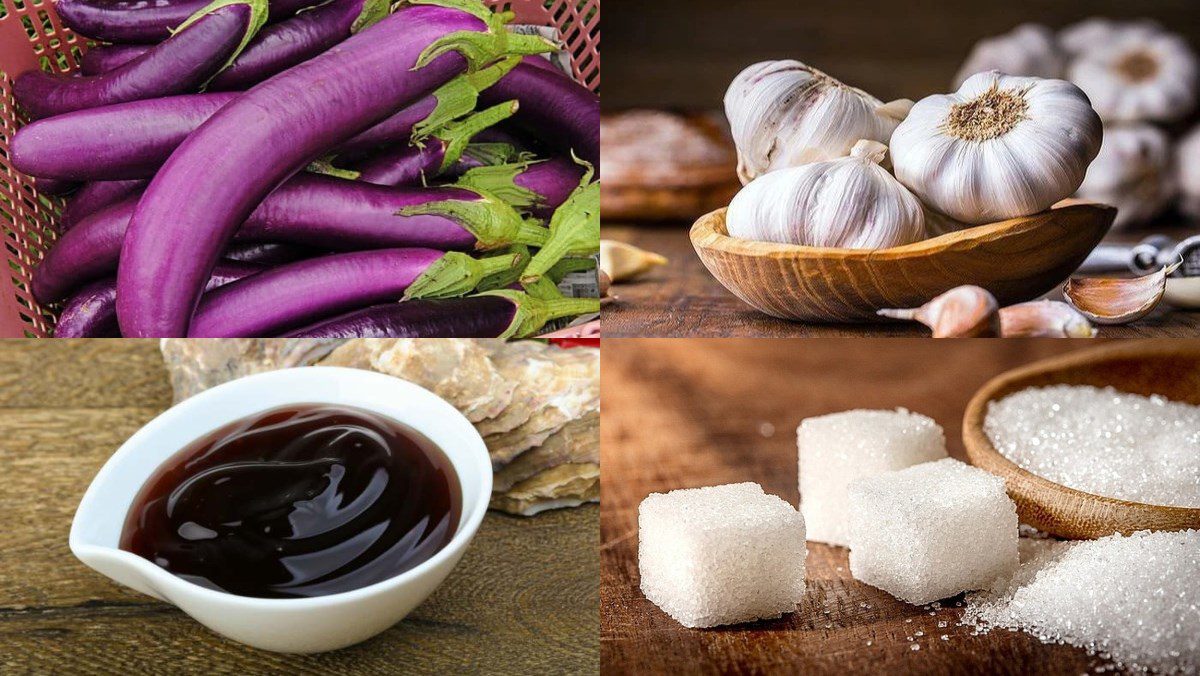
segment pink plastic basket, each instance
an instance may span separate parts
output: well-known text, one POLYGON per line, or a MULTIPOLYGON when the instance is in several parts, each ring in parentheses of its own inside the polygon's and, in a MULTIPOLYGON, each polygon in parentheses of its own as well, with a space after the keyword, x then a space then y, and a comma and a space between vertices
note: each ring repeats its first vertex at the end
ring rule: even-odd
MULTIPOLYGON (((73 72, 90 43, 62 26, 50 0, 0 0, 0 217, 7 268, 0 282, 0 337, 44 337, 52 333, 56 309, 38 306, 29 292, 31 271, 56 238, 51 227, 61 210, 62 200, 38 194, 31 178, 16 171, 9 161, 9 141, 22 123, 14 108, 11 88, 13 79, 33 67, 60 72, 73 72)), ((484 0, 497 9, 514 11, 517 23, 553 26, 570 52, 572 68, 577 79, 598 93, 600 86, 600 31, 599 0, 484 0)))

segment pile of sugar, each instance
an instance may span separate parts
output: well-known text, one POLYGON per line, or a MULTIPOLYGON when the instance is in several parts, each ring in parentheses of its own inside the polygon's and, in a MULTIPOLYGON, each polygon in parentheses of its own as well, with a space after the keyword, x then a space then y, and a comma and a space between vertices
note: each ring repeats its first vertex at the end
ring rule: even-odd
POLYGON ((1200 508, 1200 407, 1168 400, 1160 396, 1147 397, 1105 388, 1063 385, 1022 390, 990 404, 985 421, 985 432, 997 450, 1023 469, 1063 485, 1097 495, 1151 504, 1200 508))
POLYGON ((1015 576, 990 590, 969 595, 962 623, 976 626, 978 633, 997 627, 1025 630, 1047 643, 1064 643, 1079 646, 1130 669, 1152 669, 1166 673, 1200 674, 1200 530, 1173 532, 1139 532, 1127 537, 1116 535, 1092 541, 1062 542, 1021 538, 1021 564, 1015 576))

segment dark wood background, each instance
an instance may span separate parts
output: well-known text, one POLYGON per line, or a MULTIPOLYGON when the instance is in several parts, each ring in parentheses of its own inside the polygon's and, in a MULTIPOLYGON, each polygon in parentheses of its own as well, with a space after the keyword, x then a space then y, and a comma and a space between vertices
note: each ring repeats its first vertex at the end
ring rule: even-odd
POLYGON ((682 627, 640 594, 637 564, 637 507, 647 493, 751 480, 793 504, 798 504, 795 429, 802 418, 848 409, 906 407, 932 417, 944 427, 950 453, 962 460, 961 421, 966 402, 990 377, 1036 359, 1092 346, 1086 341, 1025 340, 799 339, 654 340, 605 338, 602 376, 601 661, 608 673, 955 674, 1085 674, 1105 662, 1071 646, 1045 645, 1028 634, 999 630, 979 636, 957 623, 962 611, 951 603, 936 612, 907 604, 850 577, 846 548, 808 543, 807 592, 796 613, 774 620, 702 630, 682 627))
POLYGON ((1152 17, 1200 45, 1200 7, 1195 0, 1006 0, 1001 2, 840 0, 606 0, 604 22, 606 45, 604 63, 607 86, 601 103, 607 111, 639 106, 698 109, 718 108, 728 83, 745 65, 765 59, 796 58, 886 100, 902 97, 915 99, 945 90, 973 44, 980 38, 1006 32, 1021 22, 1034 21, 1058 28, 1091 15, 1118 18, 1152 17))
POLYGON ((465 556, 440 588, 401 623, 365 642, 342 650, 314 655, 286 655, 253 649, 216 635, 170 605, 122 587, 81 564, 68 550, 67 539, 73 514, 89 482, 106 459, 131 434, 171 403, 171 392, 156 340, 23 340, 0 341, 0 510, 4 540, 0 555, 0 674, 148 673, 247 674, 465 674, 596 673, 598 668, 597 505, 551 511, 528 519, 489 512, 465 556))

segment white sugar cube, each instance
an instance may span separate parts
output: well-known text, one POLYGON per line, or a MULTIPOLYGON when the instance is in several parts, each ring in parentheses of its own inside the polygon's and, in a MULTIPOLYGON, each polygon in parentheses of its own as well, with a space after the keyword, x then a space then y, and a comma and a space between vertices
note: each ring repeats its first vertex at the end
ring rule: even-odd
POLYGON ((1003 479, 954 459, 945 459, 854 481, 849 487, 850 521, 850 566, 853 577, 915 605, 925 604, 966 591, 985 588, 998 579, 1013 574, 1018 562, 1018 522, 1015 505, 1005 492, 1003 479))
POLYGON ((930 418, 901 408, 894 411, 874 410, 855 410, 804 419, 797 430, 800 504, 809 540, 844 546, 849 545, 847 487, 852 480, 947 457, 943 430, 930 418))
POLYGON ((797 510, 777 496, 765 494, 757 483, 743 483, 650 494, 639 506, 639 569, 644 596, 686 627, 706 627, 778 617, 793 610, 804 593, 806 548, 803 519, 797 510))

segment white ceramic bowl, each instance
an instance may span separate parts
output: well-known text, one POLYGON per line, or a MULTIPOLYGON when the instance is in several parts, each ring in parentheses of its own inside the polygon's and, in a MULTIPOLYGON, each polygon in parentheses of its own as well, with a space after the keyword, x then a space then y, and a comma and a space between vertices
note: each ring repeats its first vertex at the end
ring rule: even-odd
POLYGON ((309 653, 336 649, 358 643, 394 625, 427 597, 455 567, 477 530, 486 511, 492 487, 492 468, 483 440, 464 416, 438 396, 412 383, 370 371, 329 367, 306 367, 257 374, 209 389, 162 413, 127 440, 105 464, 84 495, 73 522, 69 540, 71 551, 85 564, 113 580, 174 605, 219 634, 258 648, 282 652, 309 653), (425 562, 393 578, 356 590, 320 597, 296 599, 265 599, 239 596, 205 588, 181 579, 145 559, 117 547, 129 506, 146 481, 163 462, 193 441, 222 426, 261 411, 297 403, 323 403, 358 407, 387 416, 419 431, 445 452, 458 474, 463 492, 462 513, 456 534, 448 544, 425 562))

